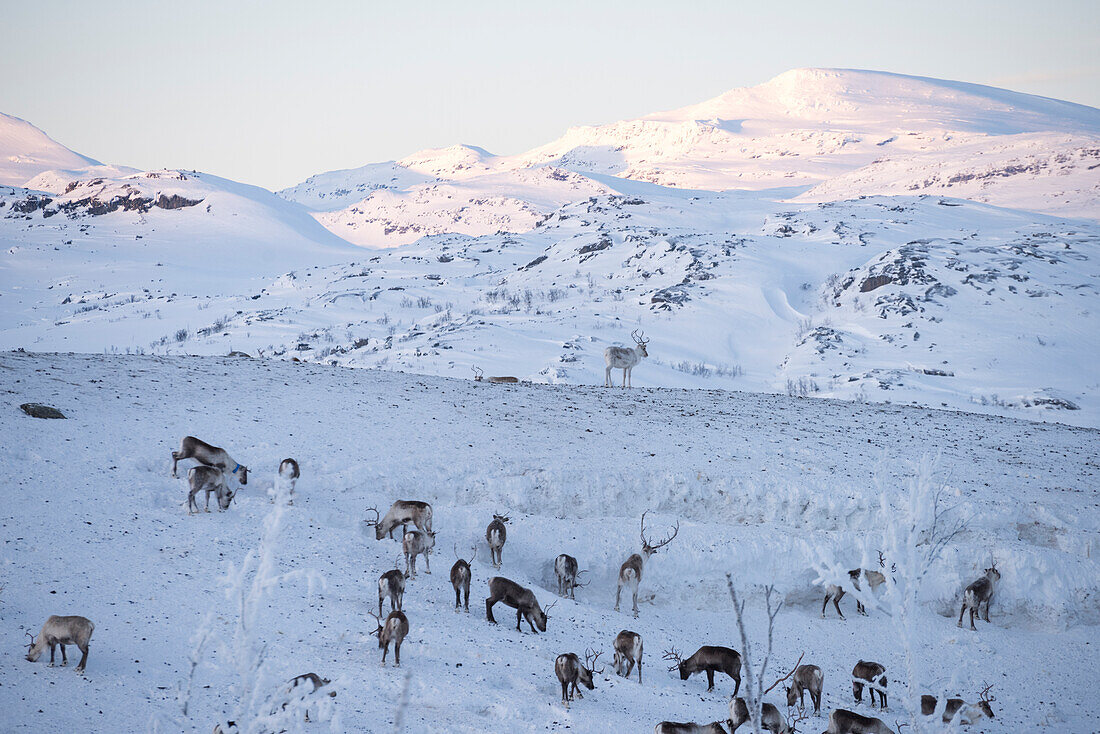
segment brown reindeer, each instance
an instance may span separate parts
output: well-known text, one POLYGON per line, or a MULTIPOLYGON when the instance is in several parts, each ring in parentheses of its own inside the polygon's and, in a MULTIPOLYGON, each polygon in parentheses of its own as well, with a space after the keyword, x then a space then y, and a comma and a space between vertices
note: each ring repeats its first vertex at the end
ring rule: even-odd
POLYGON ((214 492, 220 512, 228 509, 234 496, 234 492, 227 485, 224 472, 220 469, 212 466, 200 465, 192 467, 188 470, 188 482, 189 486, 188 503, 189 515, 199 511, 196 498, 200 492, 205 492, 205 511, 209 513, 209 504, 210 494, 214 492))
POLYGON ((366 512, 374 512, 376 518, 363 521, 369 526, 374 526, 376 531, 376 539, 380 540, 387 536, 393 539, 393 531, 400 526, 404 535, 407 524, 411 522, 419 530, 426 533, 432 533, 432 524, 433 512, 430 504, 418 501, 399 500, 394 502, 385 516, 380 518, 377 508, 368 508, 366 512))
POLYGON ((509 522, 510 518, 504 515, 494 514, 493 519, 486 529, 486 539, 489 547, 492 565, 499 569, 502 565, 502 549, 506 541, 507 535, 505 524, 509 522))
POLYGON ((579 657, 573 653, 567 653, 557 656, 555 663, 555 672, 562 688, 562 702, 568 707, 570 700, 583 697, 578 688, 578 682, 590 690, 594 689, 593 675, 602 673, 604 669, 596 670, 595 663, 601 653, 588 650, 585 654, 585 663, 581 665, 579 657))
POLYGON ((713 722, 709 724, 705 724, 688 723, 664 721, 657 724, 654 730, 654 734, 726 734, 726 730, 722 727, 720 722, 713 722))
MULTIPOLYGON (((860 579, 865 578, 872 594, 885 582, 885 576, 881 571, 857 568, 848 572, 851 583, 857 591, 861 591, 860 579)), ((840 601, 846 593, 842 586, 830 583, 827 587, 821 615, 824 619, 828 602, 832 599, 835 608, 841 619, 845 618, 839 606, 840 601)), ((867 616, 865 605, 857 597, 857 612, 863 616, 867 616)), ((886 567, 881 550, 879 556, 880 567, 886 567)))
POLYGON ((43 625, 37 638, 32 638, 25 660, 36 662, 47 647, 50 651, 50 666, 54 666, 55 656, 55 646, 60 646, 62 657, 62 666, 67 665, 66 645, 75 644, 81 652, 82 656, 75 670, 80 674, 84 672, 88 657, 89 642, 95 626, 90 620, 81 616, 63 616, 51 615, 43 625))
POLYGON ((398 565, 395 569, 384 572, 378 579, 378 616, 381 617, 384 599, 388 597, 391 604, 391 611, 401 611, 407 577, 398 565))
POLYGON ((976 630, 974 623, 975 617, 979 612, 983 604, 985 609, 984 620, 989 623, 989 608, 996 586, 1002 576, 993 562, 990 568, 985 569, 984 575, 966 587, 966 588, 957 626, 961 627, 964 613, 969 609, 970 613, 969 617, 971 629, 976 630))
POLYGON ((404 533, 402 545, 406 561, 406 577, 415 578, 416 574, 416 557, 423 554, 425 566, 425 573, 430 574, 430 556, 435 545, 435 532, 423 532, 415 530, 409 530, 404 533))
MULTIPOLYGON (((997 699, 990 694, 991 686, 986 686, 983 690, 977 703, 968 705, 962 698, 949 698, 946 703, 942 718, 943 723, 949 723, 958 716, 959 722, 965 725, 970 725, 985 717, 991 719, 995 718, 990 704, 997 699)), ((921 700, 922 715, 929 716, 934 714, 938 702, 936 697, 929 695, 922 695, 921 700)))
POLYGON ((642 663, 643 647, 642 636, 630 630, 622 630, 616 637, 614 643, 614 651, 613 668, 620 677, 628 678, 635 664, 637 665, 639 683, 642 683, 642 663))
POLYGON ((378 627, 373 633, 379 639, 379 647, 382 651, 382 665, 385 665, 386 657, 390 644, 394 644, 394 652, 395 666, 400 666, 400 653, 401 645, 409 631, 409 623, 405 614, 400 611, 392 611, 386 618, 384 622, 368 611, 378 622, 378 627))
POLYGON ((813 665, 800 665, 793 671, 792 685, 786 689, 787 706, 794 706, 797 701, 800 708, 804 706, 804 695, 807 690, 810 694, 815 716, 820 713, 822 691, 823 687, 823 673, 820 667, 813 665))
MULTIPOLYGON (((450 580, 456 596, 455 612, 458 612, 460 605, 460 593, 464 593, 464 611, 469 614, 469 597, 472 574, 470 563, 458 556, 456 545, 452 545, 456 560, 450 571, 450 580)), ((472 549, 471 562, 476 555, 476 547, 472 549)))
POLYGON ((827 731, 823 734, 897 734, 888 727, 884 722, 877 718, 867 717, 845 709, 836 709, 830 714, 827 731))
POLYGON ((213 446, 192 436, 187 436, 181 440, 180 450, 172 452, 173 463, 172 472, 173 477, 177 477, 177 466, 179 461, 192 458, 204 465, 217 467, 227 474, 238 477, 241 486, 247 484, 248 469, 235 460, 222 448, 213 446))
POLYGON ((676 524, 671 535, 656 543, 652 543, 646 538, 644 522, 648 510, 641 516, 641 538, 642 546, 641 553, 632 554, 620 567, 614 610, 619 612, 621 590, 625 586, 632 590, 633 606, 633 614, 636 619, 639 613, 638 606, 638 590, 645 562, 655 553, 674 539, 678 533, 678 521, 676 524))
MULTIPOLYGON (((517 631, 521 631, 520 624, 523 619, 527 620, 532 632, 536 634, 540 631, 546 632, 548 615, 541 609, 533 592, 508 579, 501 577, 493 577, 489 582, 490 595, 486 600, 487 620, 493 624, 497 623, 493 615, 492 609, 495 604, 500 602, 517 610, 517 631)), ((546 611, 553 607, 552 603, 546 611)))
POLYGON ((675 662, 668 671, 678 670, 682 680, 687 680, 691 675, 701 672, 706 672, 708 685, 707 691, 714 690, 714 672, 723 672, 735 681, 734 697, 738 693, 741 681, 741 657, 738 652, 728 647, 712 646, 702 646, 691 656, 685 660, 680 655, 674 648, 664 653, 664 659, 675 662))
POLYGON ((878 663, 859 660, 852 670, 852 677, 853 695, 857 703, 862 701, 862 695, 865 684, 870 692, 870 706, 875 707, 875 693, 879 696, 881 708, 885 709, 887 705, 886 689, 888 684, 884 666, 878 663))
MULTIPOLYGON (((773 704, 764 702, 761 707, 761 719, 762 727, 773 734, 792 734, 792 729, 787 721, 773 704)), ((731 734, 736 732, 739 727, 746 722, 751 721, 751 716, 744 698, 735 696, 729 702, 729 712, 730 718, 727 723, 731 730, 731 734)))

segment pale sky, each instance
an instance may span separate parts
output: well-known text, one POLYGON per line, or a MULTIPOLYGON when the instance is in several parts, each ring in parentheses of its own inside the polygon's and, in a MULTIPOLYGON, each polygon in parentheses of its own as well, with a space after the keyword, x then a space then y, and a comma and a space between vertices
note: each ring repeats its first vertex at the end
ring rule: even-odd
POLYGON ((677 2, 383 2, 28 2, 2 2, 0 111, 28 120, 71 149, 102 161, 145 168, 175 167, 200 170, 273 189, 287 187, 315 173, 401 157, 420 149, 468 142, 502 154, 516 153, 557 138, 571 125, 610 122, 702 101, 735 87, 759 84, 788 69, 809 66, 871 69, 974 82, 1100 107, 1100 1, 939 1, 677 2))

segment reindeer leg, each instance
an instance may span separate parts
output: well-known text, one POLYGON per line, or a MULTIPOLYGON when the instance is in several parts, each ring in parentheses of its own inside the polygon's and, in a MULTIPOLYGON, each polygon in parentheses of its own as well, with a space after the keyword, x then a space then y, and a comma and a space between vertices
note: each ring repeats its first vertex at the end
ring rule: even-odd
POLYGON ((741 681, 740 677, 734 677, 735 683, 735 690, 732 696, 736 697, 739 690, 740 684, 741 686, 741 681))
POLYGON ((424 553, 425 559, 425 573, 431 575, 430 566, 430 553, 424 553))
POLYGON ((639 611, 637 603, 638 589, 635 585, 633 592, 633 615, 635 619, 639 616, 639 611))
POLYGON ((861 702, 862 698, 863 684, 853 681, 852 685, 854 698, 857 703, 861 702))
POLYGON ((468 615, 469 611, 469 585, 467 584, 464 589, 464 610, 468 615))
POLYGON ((959 618, 957 623, 957 627, 962 627, 962 622, 963 616, 966 610, 966 604, 965 602, 961 605, 959 618))
POLYGON ((461 598, 460 600, 461 593, 460 589, 456 587, 455 589, 456 599, 455 610, 456 614, 459 610, 461 605, 461 598))
POLYGON ((975 607, 970 607, 969 609, 970 621, 971 629, 976 631, 976 627, 974 623, 976 615, 977 616, 975 607))
POLYGON ((564 681, 561 682, 562 690, 562 702, 568 707, 568 683, 564 681))
POLYGON ((67 666, 67 658, 66 651, 64 643, 59 643, 60 648, 62 656, 62 666, 67 666))
POLYGON ((824 619, 826 618, 826 611, 827 605, 830 599, 830 595, 826 593, 823 603, 821 613, 821 618, 824 619))
POLYGON ((627 369, 623 367, 623 380, 622 387, 624 390, 627 386, 626 382, 627 378, 627 369))
POLYGON ((611 377, 611 373, 612 367, 608 366, 605 372, 605 387, 612 387, 611 377))
POLYGON ((991 602, 991 598, 986 600, 985 604, 985 608, 984 619, 987 623, 990 622, 989 611, 990 604, 991 602))
POLYGON ((517 609, 517 631, 521 631, 521 623, 523 616, 521 610, 517 609))
POLYGON ((493 605, 498 601, 494 597, 490 597, 486 599, 487 620, 491 623, 495 624, 497 623, 494 617, 492 610, 493 605))
POLYGON ((614 606, 614 611, 619 611, 620 607, 620 598, 622 586, 621 587, 621 583, 617 588, 615 605, 614 606))
POLYGON ((708 683, 708 687, 707 692, 713 690, 714 684, 714 670, 708 669, 706 672, 708 683))
POLYGON ((49 643, 50 647, 50 660, 49 665, 50 667, 54 666, 55 660, 55 643, 49 643))
POLYGON ((845 594, 845 593, 842 589, 837 595, 833 597, 834 608, 835 608, 839 616, 842 620, 846 619, 843 614, 839 606, 839 602, 845 594))
POLYGON ((399 638, 395 643, 395 667, 400 667, 400 651, 401 641, 399 638))
POLYGON ((76 673, 83 673, 85 669, 88 656, 88 652, 89 648, 87 644, 82 646, 78 646, 82 653, 82 656, 76 669, 76 673))

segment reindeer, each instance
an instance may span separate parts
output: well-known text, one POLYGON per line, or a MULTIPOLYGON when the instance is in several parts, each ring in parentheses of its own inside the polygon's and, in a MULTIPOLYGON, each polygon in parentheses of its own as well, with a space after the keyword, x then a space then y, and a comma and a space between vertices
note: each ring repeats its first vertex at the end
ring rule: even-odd
POLYGON ((792 685, 786 689, 787 707, 794 706, 797 700, 800 708, 804 706, 804 695, 806 691, 810 693, 815 715, 820 714, 821 699, 823 684, 823 672, 817 665, 798 665, 793 672, 792 685))
MULTIPOLYGON (((949 723, 958 716, 960 723, 967 725, 973 724, 984 717, 995 718, 990 704, 997 699, 990 694, 991 685, 984 688, 977 703, 973 704, 967 704, 960 698, 948 698, 942 717, 943 723, 949 723)), ((921 700, 922 715, 929 716, 934 714, 937 706, 937 698, 930 695, 922 695, 921 700)))
MULTIPOLYGON (((456 545, 453 545, 453 551, 457 560, 452 567, 450 573, 450 580, 456 595, 455 611, 458 612, 460 605, 460 594, 464 594, 464 611, 469 614, 469 597, 472 574, 470 563, 458 556, 456 545)), ((471 562, 476 555, 476 547, 472 547, 471 562)))
POLYGON ((417 555, 424 555, 425 573, 430 574, 430 556, 435 544, 435 532, 422 532, 415 530, 408 530, 403 537, 403 550, 406 561, 406 568, 405 575, 409 578, 415 578, 416 574, 415 564, 417 555))
POLYGON ((89 641, 96 625, 83 616, 63 616, 51 615, 43 625, 37 638, 31 637, 26 657, 27 661, 36 662, 47 647, 50 651, 50 666, 54 665, 56 646, 60 646, 63 666, 67 665, 66 645, 75 644, 81 652, 82 656, 75 670, 79 675, 84 673, 88 657, 89 641))
MULTIPOLYGON (((300 701, 315 694, 321 689, 330 684, 331 680, 323 678, 314 673, 306 673, 290 680, 283 690, 283 695, 285 700, 280 709, 285 710, 291 699, 300 701)), ((325 695, 335 698, 338 693, 334 690, 329 690, 325 695)), ((305 721, 310 722, 308 706, 305 711, 305 721)))
POLYGON ((714 722, 705 725, 693 723, 686 723, 665 721, 655 725, 654 734, 726 734, 726 730, 722 727, 720 722, 714 722))
POLYGON ((558 592, 560 596, 575 599, 575 588, 587 585, 578 583, 577 578, 579 574, 584 572, 578 572, 578 564, 575 558, 567 554, 560 554, 555 560, 554 568, 558 584, 558 592))
MULTIPOLYGON (((792 734, 792 728, 774 705, 770 703, 764 702, 761 707, 761 718, 762 728, 774 734, 792 734)), ((734 696, 729 703, 729 718, 727 722, 732 734, 744 723, 752 720, 745 698, 734 696)))
POLYGON ((401 611, 407 577, 399 568, 400 559, 395 569, 383 573, 378 579, 378 600, 379 608, 378 617, 382 615, 383 600, 388 597, 391 604, 391 611, 401 611))
POLYGON ((680 655, 674 648, 665 652, 663 656, 665 660, 673 661, 673 665, 669 667, 669 672, 678 670, 682 681, 686 680, 692 675, 699 672, 706 672, 708 683, 708 692, 714 689, 714 675, 716 671, 725 673, 735 681, 734 697, 738 693, 741 681, 741 657, 739 653, 731 648, 716 646, 702 646, 691 656, 685 660, 680 655))
POLYGON ((510 518, 504 515, 494 514, 493 520, 488 526, 486 532, 486 539, 489 546, 492 565, 499 569, 502 565, 501 553, 507 537, 507 533, 505 523, 509 522, 510 518))
POLYGON ((288 504, 293 506, 293 497, 297 480, 300 476, 300 471, 299 466, 296 460, 292 458, 287 458, 280 463, 278 471, 278 478, 287 488, 289 496, 288 504))
POLYGON ((382 659, 382 665, 385 666, 386 657, 391 641, 394 646, 395 667, 400 665, 400 651, 402 642, 409 632, 409 623, 405 614, 401 611, 391 611, 384 622, 377 616, 369 612, 376 620, 378 627, 372 634, 377 635, 379 642, 379 648, 383 650, 382 659))
POLYGON ((827 732, 823 734, 895 734, 894 730, 890 729, 884 722, 877 718, 863 716, 857 713, 843 709, 836 709, 830 714, 827 732))
POLYGON ((886 690, 888 681, 885 672, 885 667, 878 663, 859 660, 852 670, 853 683, 852 681, 854 699, 857 703, 861 702, 865 681, 870 693, 870 704, 873 709, 875 705, 875 694, 878 693, 881 708, 885 710, 887 706, 886 690))
POLYGON ((430 504, 418 501, 399 500, 394 502, 385 516, 380 519, 378 511, 375 507, 368 508, 366 512, 374 512, 376 517, 372 520, 363 521, 369 526, 374 526, 376 531, 376 539, 380 540, 387 536, 393 539, 393 531, 400 525, 403 536, 408 523, 413 523, 416 528, 425 533, 431 533, 433 512, 430 504))
POLYGON ((557 656, 555 663, 555 672, 562 688, 562 702, 567 708, 571 699, 583 697, 578 688, 578 682, 590 690, 594 689, 593 675, 603 674, 603 669, 595 670, 595 664, 600 654, 588 649, 585 654, 585 663, 581 665, 579 657, 573 653, 567 653, 557 656))
POLYGON ((605 378, 605 387, 612 387, 611 369, 623 369, 623 388, 632 387, 630 379, 632 370, 643 358, 648 357, 647 348, 648 340, 644 339, 644 334, 635 330, 631 332, 631 336, 636 344, 636 348, 628 348, 613 346, 608 347, 604 352, 606 365, 605 378))
POLYGON ((215 494, 220 512, 228 509, 234 496, 234 492, 228 487, 223 470, 211 466, 200 465, 189 468, 188 473, 189 492, 188 499, 188 505, 189 515, 198 512, 196 497, 199 492, 205 492, 205 511, 209 513, 209 501, 211 492, 215 494))
POLYGON ((637 664, 639 685, 642 681, 642 663, 643 647, 642 636, 630 630, 622 630, 616 637, 614 643, 614 649, 613 668, 617 674, 628 679, 635 664, 637 664))
POLYGON ((501 602, 517 610, 517 631, 520 631, 520 624, 523 619, 527 620, 532 632, 536 634, 540 631, 545 632, 549 617, 547 613, 555 604, 551 604, 544 612, 540 607, 533 592, 508 579, 501 577, 493 577, 489 582, 490 595, 486 600, 487 620, 493 624, 497 623, 493 615, 493 607, 496 603, 501 602))
POLYGON ((486 381, 493 384, 514 384, 519 382, 518 378, 511 376, 490 376, 485 380, 483 370, 477 367, 472 367, 474 374, 474 380, 479 382, 486 381))
POLYGON ((177 477, 177 466, 179 461, 192 458, 204 465, 216 467, 237 477, 241 485, 247 485, 248 468, 242 465, 231 457, 224 449, 213 446, 192 436, 187 436, 181 440, 180 450, 172 452, 173 463, 172 472, 173 477, 177 477))
POLYGON ((631 587, 633 599, 633 614, 636 619, 639 613, 638 606, 638 588, 641 578, 644 565, 651 555, 672 541, 678 533, 678 520, 671 535, 656 544, 650 543, 645 534, 644 521, 648 510, 642 514, 641 523, 641 533, 642 549, 640 554, 636 553, 631 555, 620 567, 614 611, 619 611, 621 590, 624 586, 631 587))
POLYGON ((975 616, 979 613, 983 602, 985 606, 984 620, 990 623, 989 612, 989 607, 997 584, 1002 576, 993 561, 990 568, 985 569, 984 575, 966 587, 957 626, 962 627, 963 614, 969 609, 969 615, 971 630, 977 630, 974 624, 975 616))
MULTIPOLYGON (((881 571, 857 568, 849 571, 848 574, 851 582, 857 591, 861 591, 860 582, 861 576, 867 579, 870 591, 874 593, 885 581, 885 576, 881 571)), ((847 592, 842 586, 834 584, 827 585, 822 610, 822 618, 825 619, 825 613, 828 602, 832 599, 836 610, 841 619, 845 618, 839 607, 839 602, 847 592)), ((857 597, 857 612, 863 616, 867 616, 864 604, 857 597)), ((885 568, 883 553, 878 551, 880 568, 885 568)))

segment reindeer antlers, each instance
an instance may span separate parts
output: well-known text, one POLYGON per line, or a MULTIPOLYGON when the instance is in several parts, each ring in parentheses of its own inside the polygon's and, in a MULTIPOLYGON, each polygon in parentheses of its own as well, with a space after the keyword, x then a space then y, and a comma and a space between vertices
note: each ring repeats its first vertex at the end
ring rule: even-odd
POLYGON ((645 517, 649 510, 646 510, 643 514, 641 520, 641 538, 643 547, 647 547, 655 551, 671 542, 675 538, 678 533, 678 519, 671 535, 657 543, 656 544, 649 542, 645 535, 645 527, 644 525, 645 517))
POLYGON ((475 381, 481 381, 483 374, 483 370, 475 366, 470 367, 474 373, 474 377, 475 381))
POLYGON ((664 652, 662 656, 664 660, 675 661, 673 665, 667 669, 671 671, 677 670, 682 660, 681 654, 673 648, 664 652))
MULTIPOLYGON (((470 562, 465 561, 462 557, 458 555, 457 550, 457 543, 453 543, 453 551, 455 556, 457 560, 466 562, 469 566, 470 562)), ((476 557, 477 548, 476 545, 471 547, 472 554, 471 561, 476 557)))
POLYGON ((556 605, 557 601, 556 599, 554 602, 553 602, 543 610, 543 615, 546 619, 550 619, 548 613, 551 608, 556 605))
POLYGON ((378 510, 373 507, 369 507, 366 511, 375 513, 375 518, 372 520, 363 520, 369 526, 373 526, 378 524, 380 520, 380 514, 378 510))
POLYGON ((987 703, 993 702, 997 699, 990 694, 993 684, 989 684, 984 687, 980 695, 980 700, 987 703))
POLYGON ((606 666, 597 670, 595 668, 595 664, 602 652, 596 653, 594 650, 586 649, 585 654, 585 667, 589 669, 590 672, 597 674, 602 674, 604 671, 606 666))
POLYGON ((644 332, 640 332, 636 329, 631 332, 631 336, 635 342, 640 345, 646 345, 649 341, 644 338, 644 332))
POLYGON ((36 641, 35 635, 34 635, 29 631, 25 631, 26 636, 30 638, 30 642, 28 644, 28 655, 34 646, 36 641))
POLYGON ((581 588, 585 587, 591 583, 591 581, 584 583, 580 583, 578 580, 580 575, 589 572, 587 569, 578 572, 574 578, 573 585, 576 587, 581 588))

